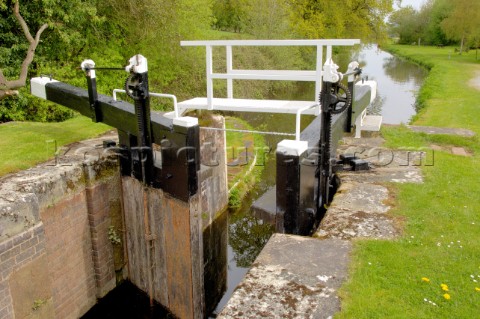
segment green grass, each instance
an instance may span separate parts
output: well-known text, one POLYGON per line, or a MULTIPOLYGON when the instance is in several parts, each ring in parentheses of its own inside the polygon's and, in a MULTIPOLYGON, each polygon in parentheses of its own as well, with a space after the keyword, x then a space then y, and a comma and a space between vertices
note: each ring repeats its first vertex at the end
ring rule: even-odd
POLYGON ((29 168, 39 163, 44 162, 54 157, 54 143, 48 142, 53 140, 56 141, 58 147, 77 141, 94 137, 112 128, 103 124, 98 124, 92 123, 91 119, 82 116, 78 116, 64 122, 54 123, 24 122, 11 122, 0 124, 0 163, 0 176, 10 173, 29 168))
POLYGON ((417 125, 464 128, 471 129, 480 135, 480 126, 478 122, 480 115, 480 108, 479 104, 480 92, 468 85, 468 81, 480 70, 480 60, 476 60, 475 50, 461 55, 456 54, 453 47, 438 48, 434 47, 422 47, 402 45, 393 45, 386 48, 393 53, 404 57, 430 69, 429 74, 419 93, 419 101, 421 110, 414 120, 417 125))
MULTIPOLYGON (((240 166, 229 166, 227 170, 228 174, 228 187, 231 188, 235 183, 239 182, 236 187, 231 190, 229 198, 229 206, 233 208, 240 207, 242 200, 249 191, 258 180, 263 170, 263 157, 266 145, 263 136, 258 134, 234 132, 226 132, 227 157, 227 161, 234 160, 233 156, 245 147, 245 143, 251 143, 251 146, 247 149, 253 154, 257 154, 257 164, 249 174, 247 174, 253 160, 252 157, 246 165, 240 166)), ((228 129, 253 130, 253 128, 244 120, 234 117, 227 116, 225 119, 225 127, 228 129)))
MULTIPOLYGON (((425 180, 423 184, 392 184, 395 194, 395 208, 390 211, 391 215, 401 221, 404 226, 403 236, 395 240, 355 240, 349 280, 341 289, 342 311, 334 318, 477 318, 479 313, 480 292, 474 288, 480 288, 480 242, 477 237, 480 232, 480 202, 477 197, 480 192, 480 144, 477 136, 472 138, 441 135, 431 135, 411 132, 405 127, 383 127, 382 132, 388 147, 408 149, 428 148, 432 143, 443 147, 462 146, 474 154, 470 157, 457 156, 441 151, 435 151, 433 166, 421 166, 425 180), (441 284, 448 285, 450 300, 445 299, 441 284), (422 282, 422 277, 428 278, 430 282, 422 282), (477 282, 472 281, 472 274, 477 282)), ((480 134, 480 104, 480 92, 470 88, 466 84, 478 65, 473 52, 463 57, 453 54, 452 48, 394 46, 389 49, 430 67, 431 71, 421 91, 424 107, 413 124, 468 128, 480 134)))

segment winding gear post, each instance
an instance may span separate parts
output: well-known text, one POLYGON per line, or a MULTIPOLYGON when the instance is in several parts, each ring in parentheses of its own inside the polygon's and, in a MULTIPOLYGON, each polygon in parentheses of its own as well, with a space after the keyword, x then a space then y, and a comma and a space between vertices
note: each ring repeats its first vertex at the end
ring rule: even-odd
POLYGON ((90 107, 92 111, 93 117, 92 115, 92 120, 97 123, 102 121, 102 118, 100 110, 98 106, 98 94, 97 92, 96 81, 95 64, 93 60, 86 60, 81 63, 81 69, 86 72, 87 85, 89 101, 90 107))
POLYGON ((129 60, 129 65, 125 67, 125 70, 130 73, 125 83, 125 90, 128 96, 134 100, 135 113, 137 120, 137 147, 132 149, 133 174, 146 185, 151 185, 153 173, 152 171, 153 165, 152 140, 152 136, 150 124, 150 102, 148 82, 148 71, 147 60, 144 56, 137 54, 129 60))
MULTIPOLYGON (((154 178, 153 166, 152 135, 150 109, 150 102, 148 80, 148 69, 147 60, 144 56, 137 54, 131 58, 125 69, 129 74, 125 82, 125 90, 128 96, 134 100, 134 106, 136 121, 136 141, 133 132, 127 132, 129 142, 127 154, 123 154, 128 158, 122 166, 122 171, 130 171, 133 176, 144 183, 147 186, 151 186, 154 178), (128 170, 125 166, 130 166, 128 170)), ((88 89, 88 98, 93 121, 96 122, 102 122, 103 118, 101 110, 99 106, 96 84, 95 64, 93 60, 86 60, 81 63, 81 69, 86 72, 87 85, 88 89)), ((102 69, 120 69, 118 68, 99 68, 102 69)))
POLYGON ((333 194, 334 168, 336 165, 336 160, 332 155, 332 118, 334 114, 339 114, 345 111, 351 105, 352 97, 349 89, 340 82, 343 78, 343 74, 337 71, 339 67, 329 58, 324 65, 322 87, 319 98, 322 112, 321 117, 319 151, 320 149, 319 166, 317 171, 318 183, 318 207, 321 208, 330 203, 333 194))

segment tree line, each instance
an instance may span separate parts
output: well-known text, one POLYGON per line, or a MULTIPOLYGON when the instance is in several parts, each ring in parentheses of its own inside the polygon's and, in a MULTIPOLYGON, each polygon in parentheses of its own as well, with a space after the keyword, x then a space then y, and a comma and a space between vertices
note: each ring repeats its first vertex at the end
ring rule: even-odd
MULTIPOLYGON (((323 0, 164 0, 25 0, 19 2, 19 12, 32 35, 46 25, 36 47, 35 56, 28 69, 28 77, 44 74, 77 86, 85 86, 85 79, 78 67, 83 59, 91 58, 100 66, 123 66, 128 58, 139 52, 149 59, 150 86, 153 91, 173 92, 181 99, 205 94, 204 59, 202 49, 182 49, 179 44, 181 40, 207 39, 234 39, 359 38, 366 42, 381 42, 387 37, 386 18, 393 10, 394 0, 323 0)), ((13 10, 18 0, 0 0, 0 91, 6 92, 8 82, 18 78, 31 44, 13 10)), ((70 111, 36 99, 26 94, 26 89, 21 89, 19 93, 0 100, 0 122, 19 120, 57 121, 73 116, 70 111)), ((276 53, 265 51, 259 53, 239 52, 242 56, 238 59, 248 67, 267 68, 271 65, 287 64, 302 65, 309 62, 306 52, 286 52, 280 50, 276 53)), ((98 74, 98 88, 101 93, 110 94, 111 90, 122 85, 126 74, 106 71, 98 74)), ((272 89, 270 87, 259 85, 251 88, 258 90, 258 96, 272 89)), ((215 89, 222 89, 220 84, 215 89)))
POLYGON ((476 0, 427 0, 418 11, 411 6, 404 6, 394 12, 389 18, 389 30, 392 37, 397 37, 400 44, 422 44, 442 46, 448 45, 459 44, 459 49, 460 55, 467 48, 473 47, 477 48, 480 44, 480 1, 476 0))

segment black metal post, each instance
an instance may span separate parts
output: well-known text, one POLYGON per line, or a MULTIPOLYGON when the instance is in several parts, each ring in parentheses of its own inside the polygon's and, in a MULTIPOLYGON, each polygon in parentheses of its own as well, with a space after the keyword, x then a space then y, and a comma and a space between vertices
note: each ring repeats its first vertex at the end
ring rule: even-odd
POLYGON ((95 63, 91 60, 87 60, 82 63, 81 67, 86 73, 87 86, 88 92, 90 109, 92 114, 92 120, 95 122, 102 122, 102 116, 100 108, 98 106, 98 96, 96 82, 96 74, 94 69, 95 63))
POLYGON ((277 221, 277 231, 292 234, 297 234, 297 221, 299 204, 300 182, 300 156, 289 154, 277 151, 276 156, 277 165, 276 178, 276 189, 277 221))
POLYGON ((332 141, 332 115, 330 111, 330 94, 332 86, 332 83, 323 81, 320 102, 322 108, 320 132, 320 139, 319 144, 320 154, 318 177, 319 181, 318 194, 318 207, 321 208, 328 204, 329 200, 331 183, 330 184, 331 173, 332 175, 330 158, 331 156, 330 152, 332 141))
POLYGON ((314 152, 309 157, 308 145, 308 141, 284 140, 277 145, 276 160, 277 164, 276 179, 276 231, 285 233, 303 235, 310 235, 316 218, 315 195, 313 188, 315 177, 316 162, 314 152))
POLYGON ((128 79, 135 78, 135 82, 132 86, 127 83, 126 90, 131 90, 132 93, 128 93, 134 100, 134 105, 137 122, 137 136, 136 147, 132 149, 133 168, 133 172, 132 172, 137 179, 142 180, 145 185, 151 185, 153 178, 153 163, 152 140, 150 122, 150 103, 148 83, 148 72, 142 73, 132 73, 128 79))

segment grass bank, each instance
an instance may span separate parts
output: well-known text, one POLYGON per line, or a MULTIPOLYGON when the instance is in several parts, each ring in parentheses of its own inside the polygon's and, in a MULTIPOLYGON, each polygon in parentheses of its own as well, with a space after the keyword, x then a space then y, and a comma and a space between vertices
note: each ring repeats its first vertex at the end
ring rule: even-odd
MULTIPOLYGON (((435 151, 433 166, 422 166, 425 179, 424 184, 396 184, 391 187, 396 190, 396 207, 390 212, 394 217, 404 220, 404 234, 396 240, 355 240, 349 280, 341 290, 342 311, 334 318, 478 318, 480 299, 480 243, 477 238, 480 231, 480 184, 478 180, 480 173, 480 145, 478 137, 468 138, 414 133, 403 127, 383 127, 382 132, 388 147, 407 149, 429 148, 433 143, 447 149, 451 146, 462 146, 474 154, 470 157, 456 156, 446 151, 435 151)), ((474 52, 463 56, 454 55, 453 48, 390 46, 389 51, 429 67, 430 73, 421 90, 420 97, 423 107, 413 124, 437 126, 467 128, 480 134, 480 92, 467 84, 479 67, 479 62, 475 60, 474 52)))
MULTIPOLYGON (((232 208, 237 208, 241 206, 242 200, 259 179, 268 156, 268 148, 265 143, 263 136, 258 134, 235 132, 231 131, 226 133, 227 155, 227 164, 229 195, 229 206, 232 208)), ((240 118, 227 116, 225 119, 225 125, 227 129, 240 130, 253 130, 253 127, 248 123, 240 118)))
POLYGON ((469 81, 473 78, 480 75, 480 60, 476 60, 476 53, 472 50, 461 55, 455 53, 453 47, 424 47, 401 45, 392 45, 385 48, 390 52, 398 56, 404 57, 429 69, 429 73, 419 93, 418 99, 420 110, 413 121, 418 125, 465 128, 470 129, 480 135, 480 126, 477 120, 480 118, 479 91, 470 85, 469 81))
POLYGON ((77 116, 64 122, 54 123, 24 122, 11 122, 0 124, 0 176, 29 168, 37 164, 48 160, 54 158, 54 148, 55 142, 58 147, 78 141, 94 137, 111 129, 108 125, 92 123, 91 119, 81 116, 77 116))

